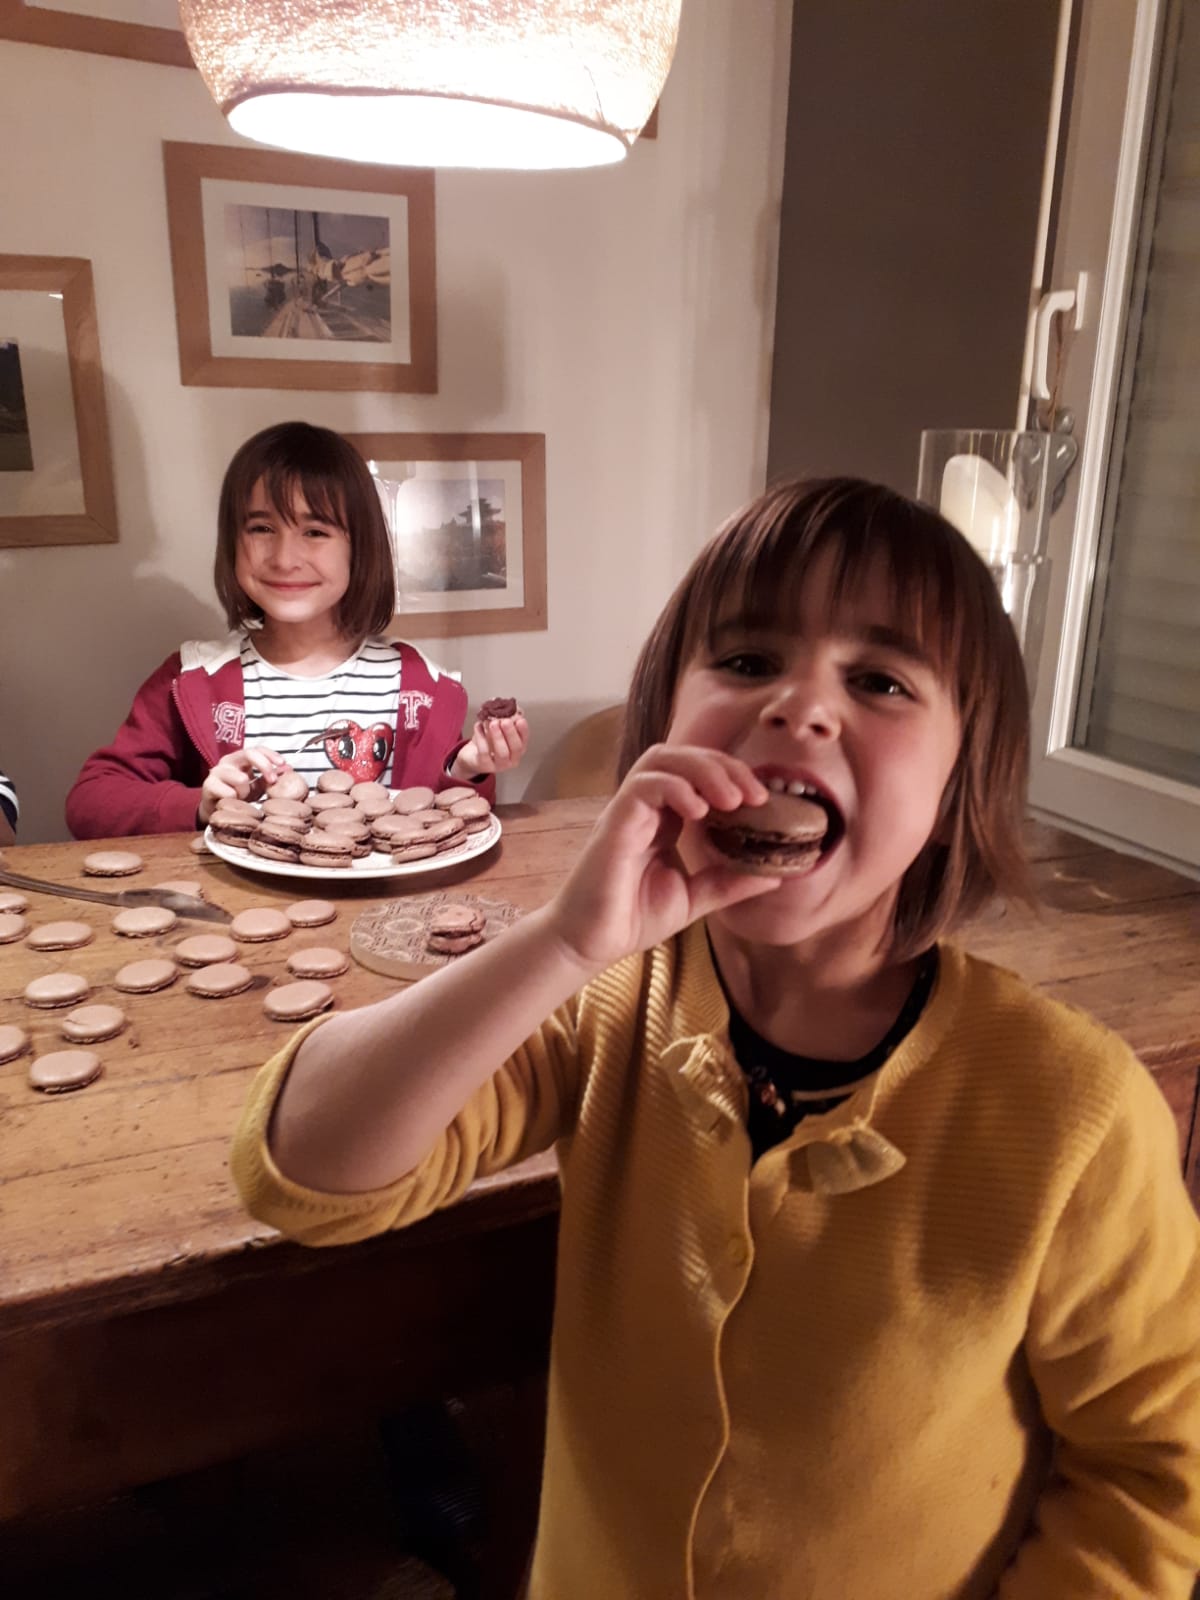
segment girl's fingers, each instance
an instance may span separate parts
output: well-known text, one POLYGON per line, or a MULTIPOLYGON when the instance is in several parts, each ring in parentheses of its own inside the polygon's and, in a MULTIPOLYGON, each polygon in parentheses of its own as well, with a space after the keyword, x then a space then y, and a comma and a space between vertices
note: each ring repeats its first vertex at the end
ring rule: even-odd
POLYGON ((484 724, 484 729, 490 755, 497 768, 505 767, 512 763, 509 744, 504 731, 504 724, 499 721, 484 724))
POLYGON ((734 810, 745 804, 754 805, 765 803, 768 795, 765 786, 745 763, 722 752, 696 747, 658 745, 648 750, 633 767, 630 774, 653 771, 668 771, 686 779, 714 810, 734 810))
POLYGON ((715 866, 701 870, 688 881, 693 921, 715 912, 777 889, 782 879, 741 873, 734 868, 715 866))

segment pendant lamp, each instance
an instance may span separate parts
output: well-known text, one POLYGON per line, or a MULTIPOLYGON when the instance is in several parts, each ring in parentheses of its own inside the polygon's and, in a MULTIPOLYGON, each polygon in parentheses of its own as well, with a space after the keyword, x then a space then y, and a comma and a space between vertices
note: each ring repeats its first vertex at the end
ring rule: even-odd
POLYGON ((675 50, 681 0, 180 0, 181 18, 193 59, 233 130, 263 144, 364 162, 424 166, 551 168, 599 165, 623 159, 657 102, 675 50))

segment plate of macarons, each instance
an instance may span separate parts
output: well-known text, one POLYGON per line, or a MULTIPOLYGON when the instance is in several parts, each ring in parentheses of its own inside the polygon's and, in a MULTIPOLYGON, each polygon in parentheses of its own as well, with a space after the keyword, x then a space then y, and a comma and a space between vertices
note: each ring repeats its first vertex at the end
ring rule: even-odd
POLYGON ((304 778, 290 771, 258 801, 226 800, 217 804, 203 836, 207 848, 220 859, 250 871, 295 878, 389 879, 439 870, 485 854, 501 836, 501 826, 488 801, 471 786, 454 786, 436 792, 423 786, 391 791, 377 782, 355 782, 349 773, 325 772, 311 792, 304 778))

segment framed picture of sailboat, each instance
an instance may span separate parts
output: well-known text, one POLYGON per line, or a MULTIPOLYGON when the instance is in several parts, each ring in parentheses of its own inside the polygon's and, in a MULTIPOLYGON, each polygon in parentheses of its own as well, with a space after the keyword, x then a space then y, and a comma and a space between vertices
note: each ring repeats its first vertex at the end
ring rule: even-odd
POLYGON ((0 548, 114 542, 118 536, 109 432, 90 261, 78 258, 0 254, 0 548))
POLYGON ((437 387, 434 178, 431 171, 355 164, 257 149, 165 142, 163 149, 181 375, 184 385, 287 389, 434 393, 437 387))

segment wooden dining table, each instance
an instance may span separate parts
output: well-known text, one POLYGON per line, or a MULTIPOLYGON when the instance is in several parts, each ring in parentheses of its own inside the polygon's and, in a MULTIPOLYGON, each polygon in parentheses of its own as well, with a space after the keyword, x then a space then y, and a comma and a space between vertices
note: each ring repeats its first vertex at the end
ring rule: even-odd
MULTIPOLYGON (((334 925, 244 950, 256 986, 227 1000, 198 999, 177 983, 157 995, 121 996, 110 988, 117 967, 212 925, 181 925, 156 939, 134 941, 112 933, 110 907, 31 894, 29 921, 86 920, 96 935, 83 949, 41 955, 22 941, 0 947, 0 1021, 27 1028, 38 1051, 55 1047, 58 1016, 23 1004, 25 983, 48 970, 76 970, 92 983, 92 999, 120 1003, 130 1015, 126 1032, 99 1047, 104 1075, 84 1090, 46 1097, 27 1085, 28 1055, 0 1067, 0 1519, 101 1495, 246 1453, 336 1420, 491 1384, 539 1383, 547 1364, 559 1182, 552 1153, 477 1185, 454 1207, 406 1231, 337 1250, 308 1250, 286 1241, 242 1212, 228 1174, 229 1139, 254 1070, 288 1038, 288 1027, 265 1017, 262 992, 285 977, 286 951, 297 943, 347 946, 356 915, 411 891, 460 887, 531 909, 547 901, 580 853, 603 801, 567 800, 500 808, 502 839, 485 857, 416 876, 356 883, 346 874, 313 885, 194 854, 191 835, 23 846, 3 851, 2 868, 65 885, 106 885, 83 874, 83 858, 97 848, 133 848, 145 865, 126 885, 198 878, 207 899, 231 912, 322 894, 338 905, 334 925)), ((1200 882, 1034 822, 1028 832, 1043 907, 1038 913, 1001 906, 984 913, 959 935, 970 948, 1019 972, 1051 995, 1087 1009, 1125 1036, 1149 1066, 1177 1118, 1181 1160, 1194 1195, 1198 1193, 1200 1045, 1200 882)), ((340 1010, 393 993, 396 981, 356 966, 332 983, 340 1010)))

